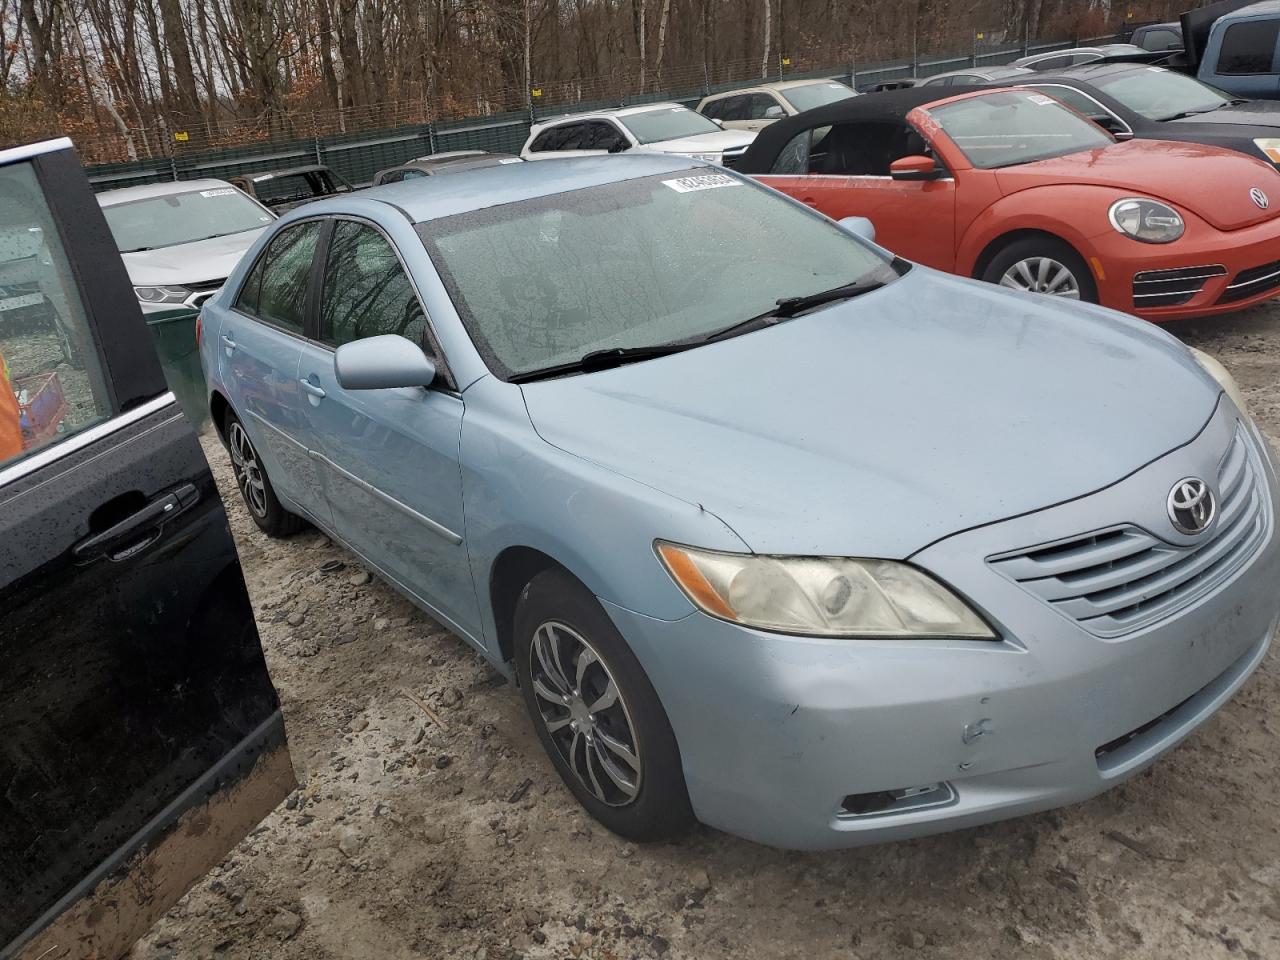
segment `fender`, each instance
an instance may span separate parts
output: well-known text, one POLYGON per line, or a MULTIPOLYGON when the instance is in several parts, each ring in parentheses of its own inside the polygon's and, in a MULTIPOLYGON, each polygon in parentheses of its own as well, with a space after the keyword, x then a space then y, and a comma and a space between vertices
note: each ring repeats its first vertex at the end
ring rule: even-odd
POLYGON ((964 231, 957 246, 956 274, 972 277, 981 257, 991 244, 1002 236, 1019 231, 1032 230, 1053 235, 1071 245, 1087 262, 1096 255, 1095 238, 1113 230, 1106 217, 1110 204, 1130 194, 1115 188, 1078 184, 1053 184, 1023 190, 1001 198, 978 214, 964 231), (1073 223, 1083 220, 1079 211, 1097 210, 1096 229, 1083 230, 1073 223))

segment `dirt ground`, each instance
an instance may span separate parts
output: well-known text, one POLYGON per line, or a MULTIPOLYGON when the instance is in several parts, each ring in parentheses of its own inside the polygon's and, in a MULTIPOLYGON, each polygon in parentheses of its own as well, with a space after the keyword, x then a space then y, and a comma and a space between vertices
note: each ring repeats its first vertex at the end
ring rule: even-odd
MULTIPOLYGON (((1144 775, 1082 806, 917 841, 824 854, 782 853, 703 828, 681 843, 636 848, 593 824, 563 788, 535 738, 515 691, 458 640, 369 574, 354 557, 313 531, 281 543, 259 534, 235 494, 224 452, 208 437, 205 445, 225 493, 271 670, 283 702, 301 789, 158 924, 133 955, 134 960, 293 958, 600 958, 1126 958, 1280 958, 1280 802, 1275 741, 1280 732, 1280 667, 1275 650, 1240 694, 1197 734, 1144 775)), ((1175 334, 1216 356, 1235 374, 1272 443, 1280 443, 1280 306, 1174 328, 1175 334)))

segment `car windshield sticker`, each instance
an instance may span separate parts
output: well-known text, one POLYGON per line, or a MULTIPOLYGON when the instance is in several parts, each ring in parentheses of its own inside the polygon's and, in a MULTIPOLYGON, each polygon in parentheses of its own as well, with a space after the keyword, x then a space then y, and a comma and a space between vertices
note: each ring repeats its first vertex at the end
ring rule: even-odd
POLYGON ((208 198, 220 196, 231 195, 236 191, 232 188, 228 187, 226 188, 219 188, 200 191, 200 196, 208 198))
POLYGON ((499 164, 509 164, 522 162, 521 158, 513 157, 511 158, 503 158, 498 161, 499 164))
POLYGON ((1031 102, 1040 105, 1047 105, 1055 102, 1052 98, 1044 95, 1036 94, 1028 97, 1031 102))
POLYGON ((742 185, 740 181, 726 174, 707 174, 662 181, 663 184, 676 191, 682 193, 724 187, 742 185))

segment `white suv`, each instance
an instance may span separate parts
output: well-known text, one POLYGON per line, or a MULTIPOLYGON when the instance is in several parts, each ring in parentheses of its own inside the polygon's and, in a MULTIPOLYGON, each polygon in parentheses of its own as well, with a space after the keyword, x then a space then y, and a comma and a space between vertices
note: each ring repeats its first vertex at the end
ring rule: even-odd
POLYGON ((754 133, 722 129, 719 124, 676 103, 662 103, 558 117, 533 125, 521 155, 527 160, 612 153, 630 150, 681 155, 718 163, 731 162, 742 153, 755 137, 754 133))
POLYGON ((711 95, 703 99, 696 108, 699 113, 730 129, 758 131, 779 119, 857 95, 851 87, 839 81, 828 79, 811 79, 762 84, 711 95))

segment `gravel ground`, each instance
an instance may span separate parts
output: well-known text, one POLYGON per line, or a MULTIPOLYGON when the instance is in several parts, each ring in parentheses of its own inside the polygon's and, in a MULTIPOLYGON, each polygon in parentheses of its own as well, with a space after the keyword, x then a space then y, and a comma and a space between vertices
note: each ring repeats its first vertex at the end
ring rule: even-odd
MULTIPOLYGON (((1146 774, 1087 803, 1059 811, 917 841, 825 854, 782 853, 703 828, 682 843, 636 848, 594 825, 563 788, 536 740, 515 692, 462 643, 367 573, 355 558, 312 531, 286 543, 267 540, 253 526, 235 494, 223 450, 208 437, 205 446, 224 490, 273 676, 282 697, 301 788, 170 913, 133 952, 134 960, 173 958, 600 958, 1013 958, 1280 958, 1280 802, 1274 741, 1280 730, 1280 670, 1274 650, 1248 686, 1205 727, 1146 774)), ((1173 332, 1221 359, 1236 375, 1273 444, 1280 441, 1280 305, 1174 328, 1173 332)))

